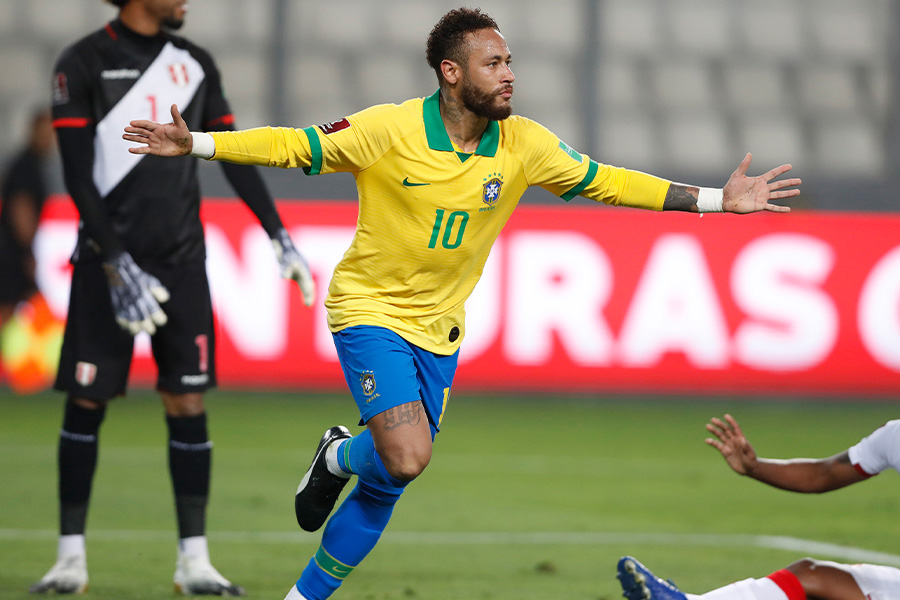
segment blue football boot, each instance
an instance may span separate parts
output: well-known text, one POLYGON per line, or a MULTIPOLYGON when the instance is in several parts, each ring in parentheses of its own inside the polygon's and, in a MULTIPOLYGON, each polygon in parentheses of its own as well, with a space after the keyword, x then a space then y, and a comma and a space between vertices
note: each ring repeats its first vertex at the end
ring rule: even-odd
POLYGON ((623 590, 623 596, 629 600, 687 600, 686 595, 682 592, 671 582, 660 579, 633 557, 625 556, 618 561, 617 570, 617 575, 623 590))

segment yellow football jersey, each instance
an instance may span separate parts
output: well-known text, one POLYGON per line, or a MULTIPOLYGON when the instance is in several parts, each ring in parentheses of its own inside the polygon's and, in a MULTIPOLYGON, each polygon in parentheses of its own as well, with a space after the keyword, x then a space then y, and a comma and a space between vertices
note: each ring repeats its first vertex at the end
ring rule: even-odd
POLYGON ((452 143, 441 119, 438 91, 430 97, 409 100, 399 105, 377 105, 336 122, 304 129, 264 128, 235 132, 215 132, 216 160, 281 167, 302 167, 310 175, 349 171, 356 179, 359 198, 359 214, 354 240, 335 270, 326 300, 329 328, 334 331, 361 324, 387 327, 417 346, 438 354, 453 354, 465 336, 464 305, 480 277, 490 250, 527 186, 540 186, 568 201, 578 195, 612 204, 660 210, 670 182, 643 173, 602 165, 574 151, 542 125, 521 116, 490 122, 474 154, 461 153, 452 143))

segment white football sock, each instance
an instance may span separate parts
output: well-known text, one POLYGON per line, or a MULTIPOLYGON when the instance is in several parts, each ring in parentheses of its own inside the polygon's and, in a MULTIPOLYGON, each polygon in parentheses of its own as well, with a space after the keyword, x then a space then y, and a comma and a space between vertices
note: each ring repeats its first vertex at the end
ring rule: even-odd
POLYGON ((703 600, 787 600, 787 595, 775 582, 768 578, 755 579, 750 578, 745 580, 733 583, 726 586, 699 596, 692 596, 703 600))
POLYGON ((339 443, 331 443, 326 450, 325 459, 327 470, 334 475, 348 479, 353 474, 347 472, 342 469, 338 461, 338 452, 344 443, 349 443, 350 439, 341 440, 339 443))
POLYGON ((181 538, 178 543, 178 557, 199 557, 209 559, 207 539, 205 536, 192 536, 194 537, 181 538))
POLYGON ((86 555, 85 538, 84 534, 76 534, 74 535, 60 535, 58 542, 58 556, 81 555, 86 555))
POLYGON ((293 585, 290 590, 286 595, 284 600, 307 600, 299 591, 295 585, 293 585))

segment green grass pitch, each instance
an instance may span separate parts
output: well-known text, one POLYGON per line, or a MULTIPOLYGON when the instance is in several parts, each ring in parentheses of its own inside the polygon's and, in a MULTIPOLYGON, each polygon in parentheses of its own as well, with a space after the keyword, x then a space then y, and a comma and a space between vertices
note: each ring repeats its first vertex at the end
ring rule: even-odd
MULTIPOLYGON (((704 444, 706 419, 731 411, 763 457, 828 456, 851 446, 878 425, 898 415, 896 404, 712 398, 569 397, 517 396, 488 397, 458 394, 451 399, 430 467, 405 493, 380 544, 334 597, 350 600, 422 599, 599 600, 620 597, 614 566, 619 556, 630 553, 689 592, 702 592, 738 579, 765 575, 807 554, 847 562, 888 562, 899 566, 900 484, 894 471, 841 491, 811 497, 778 491, 732 474, 715 451, 704 444)), ((281 600, 317 546, 320 535, 301 532, 293 519, 293 494, 322 431, 339 422, 357 432, 355 408, 348 396, 215 391, 208 396, 211 437, 215 444, 208 534, 213 562, 225 575, 246 588, 250 599, 281 600)), ((104 425, 87 538, 91 600, 171 598, 175 555, 174 512, 166 466, 165 429, 161 405, 151 392, 136 392, 111 406, 104 425)), ((0 392, 0 599, 25 600, 27 587, 53 563, 56 547, 56 439, 62 416, 62 396, 53 393, 21 398, 0 392)))

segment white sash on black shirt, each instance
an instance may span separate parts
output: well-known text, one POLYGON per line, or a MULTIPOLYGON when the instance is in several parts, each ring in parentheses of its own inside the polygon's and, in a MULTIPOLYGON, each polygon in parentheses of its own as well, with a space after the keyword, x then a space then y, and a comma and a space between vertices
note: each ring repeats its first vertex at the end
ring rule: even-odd
POLYGON ((134 119, 153 119, 152 111, 155 106, 157 120, 166 123, 171 122, 169 110, 171 105, 175 103, 182 112, 193 98, 205 76, 202 66, 187 50, 177 48, 169 41, 153 62, 123 97, 97 125, 94 143, 95 155, 93 169, 93 179, 101 196, 105 197, 146 155, 132 154, 127 149, 135 144, 122 139, 125 127, 134 119))

